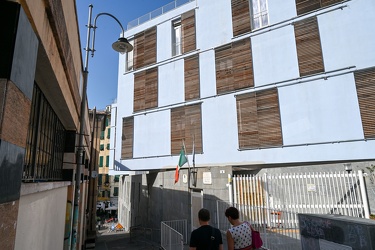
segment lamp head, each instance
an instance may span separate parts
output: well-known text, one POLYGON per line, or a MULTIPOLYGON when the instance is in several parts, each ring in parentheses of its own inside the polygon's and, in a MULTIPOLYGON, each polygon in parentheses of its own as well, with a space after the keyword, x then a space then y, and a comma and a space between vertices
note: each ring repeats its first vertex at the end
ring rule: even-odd
POLYGON ((124 53, 129 52, 133 50, 133 46, 129 43, 127 39, 123 37, 120 37, 117 41, 112 44, 112 47, 114 50, 123 54, 124 53))

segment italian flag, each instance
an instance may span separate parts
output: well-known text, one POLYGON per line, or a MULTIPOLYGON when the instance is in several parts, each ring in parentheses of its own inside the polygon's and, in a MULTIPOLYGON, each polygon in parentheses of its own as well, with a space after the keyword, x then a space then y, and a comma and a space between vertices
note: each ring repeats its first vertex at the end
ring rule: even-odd
POLYGON ((179 179, 179 172, 181 167, 188 161, 185 155, 185 152, 183 146, 180 152, 179 161, 177 167, 176 165, 175 178, 175 183, 177 183, 179 179))

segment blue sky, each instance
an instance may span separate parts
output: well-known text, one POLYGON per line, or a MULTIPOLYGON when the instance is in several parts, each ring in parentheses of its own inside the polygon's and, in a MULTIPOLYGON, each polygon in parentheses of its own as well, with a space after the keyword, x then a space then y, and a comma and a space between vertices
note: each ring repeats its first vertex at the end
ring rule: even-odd
MULTIPOLYGON (((102 14, 97 20, 96 26, 97 26, 95 42, 95 53, 94 57, 89 56, 88 65, 88 88, 87 90, 89 109, 96 107, 97 110, 104 110, 106 106, 112 104, 117 97, 118 61, 118 53, 112 49, 112 43, 118 39, 121 32, 121 28, 113 18, 102 14)), ((78 23, 80 32, 82 52, 83 64, 85 59, 85 53, 84 48, 86 47, 87 35, 87 28, 89 8, 87 7, 91 4, 93 5, 92 18, 92 24, 97 14, 104 12, 111 14, 117 18, 125 29, 128 23, 133 20, 161 7, 169 3, 173 2, 173 0, 82 0, 76 0, 78 16, 78 23)))

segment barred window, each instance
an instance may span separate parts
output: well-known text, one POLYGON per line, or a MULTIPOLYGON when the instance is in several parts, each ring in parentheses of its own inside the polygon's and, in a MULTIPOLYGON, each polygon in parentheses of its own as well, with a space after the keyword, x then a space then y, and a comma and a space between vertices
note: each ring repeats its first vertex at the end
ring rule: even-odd
POLYGON ((24 165, 24 169, 22 179, 24 181, 51 181, 62 180, 63 159, 65 142, 66 131, 59 119, 42 92, 36 84, 34 86, 33 95, 29 122, 24 165))

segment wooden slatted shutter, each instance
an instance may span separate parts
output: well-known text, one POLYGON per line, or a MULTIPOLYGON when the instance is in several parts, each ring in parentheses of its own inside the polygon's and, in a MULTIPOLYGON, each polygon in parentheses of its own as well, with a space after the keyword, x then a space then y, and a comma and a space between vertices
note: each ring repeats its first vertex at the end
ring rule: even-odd
POLYGON ((202 142, 202 129, 201 108, 201 104, 195 104, 187 106, 175 108, 171 110, 171 154, 179 154, 184 140, 186 148, 186 153, 192 153, 193 137, 195 142, 195 153, 203 153, 202 142))
POLYGON ((200 97, 200 89, 199 68, 199 55, 194 55, 184 59, 184 68, 185 90, 185 101, 197 99, 200 97))
POLYGON ((365 138, 375 138, 375 68, 371 68, 355 72, 354 75, 355 79, 358 98, 364 134, 365 138))
POLYGON ((196 37, 195 16, 195 10, 192 10, 183 14, 182 14, 181 18, 182 38, 182 53, 186 53, 190 51, 192 51, 196 49, 196 37))
POLYGON ((231 1, 232 13, 233 36, 237 36, 251 31, 250 11, 250 7, 249 0, 233 0, 231 1))
POLYGON ((133 158, 133 150, 134 130, 134 117, 129 117, 127 118, 123 118, 122 137, 122 139, 121 158, 125 159, 129 159, 133 158))
POLYGON ((299 21, 294 24, 295 35, 297 51, 299 66, 300 76, 305 76, 322 72, 324 72, 324 66, 321 45, 318 24, 316 17, 312 17, 307 19, 299 21))
POLYGON ((134 74, 134 109, 133 107, 134 112, 141 111, 157 107, 158 103, 158 68, 156 67, 154 68, 148 69, 144 71, 134 74))
POLYGON ((245 88, 254 86, 252 60, 251 43, 249 38, 234 42, 228 45, 223 46, 219 48, 215 49, 216 84, 217 93, 220 94, 242 89, 245 88))
POLYGON ((154 27, 139 33, 135 35, 134 42, 134 69, 138 69, 151 64, 156 63, 156 46, 157 38, 156 27, 154 27))
POLYGON ((267 90, 240 95, 236 97, 237 109, 238 136, 240 149, 245 149, 265 147, 282 146, 282 141, 281 126, 277 88, 267 90))
POLYGON ((336 3, 342 2, 342 0, 296 0, 296 3, 297 15, 301 15, 309 12, 317 10, 323 7, 326 7, 332 5, 336 3))

